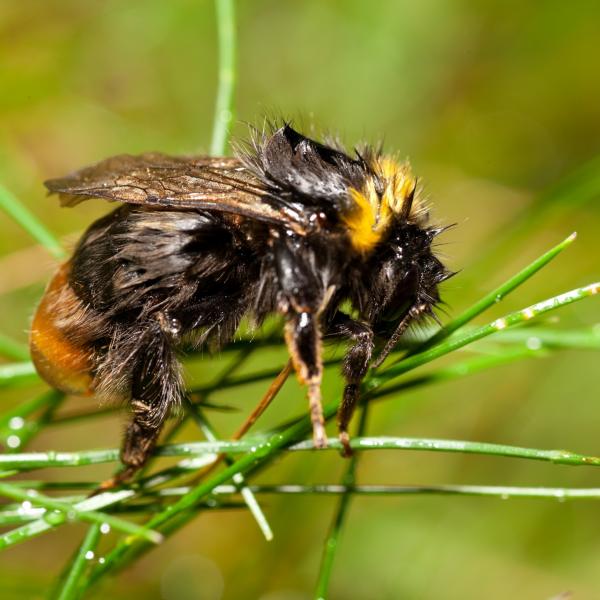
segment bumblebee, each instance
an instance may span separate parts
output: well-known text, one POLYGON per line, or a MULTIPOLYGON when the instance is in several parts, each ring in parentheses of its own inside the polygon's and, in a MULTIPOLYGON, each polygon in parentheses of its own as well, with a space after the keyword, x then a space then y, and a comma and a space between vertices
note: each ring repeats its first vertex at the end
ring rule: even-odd
POLYGON ((117 156, 45 184, 50 193, 58 194, 63 206, 73 206, 90 197, 122 203, 114 211, 93 223, 80 239, 71 258, 61 266, 48 287, 34 317, 30 337, 31 354, 37 370, 50 385, 67 393, 95 395, 102 399, 125 399, 132 410, 122 446, 120 482, 129 479, 148 460, 169 411, 179 404, 184 390, 178 354, 188 346, 218 348, 231 341, 243 316, 259 325, 270 313, 283 315, 285 340, 298 379, 306 386, 316 448, 327 446, 321 399, 323 337, 349 341, 342 368, 346 384, 338 415, 339 437, 349 454, 348 425, 359 397, 360 385, 369 368, 380 365, 410 324, 432 315, 439 298, 438 285, 451 275, 432 251, 432 241, 444 229, 431 226, 410 167, 368 146, 350 155, 335 143, 326 145, 307 138, 287 125, 254 134, 248 144, 236 148, 235 158, 173 157, 157 153, 117 156))

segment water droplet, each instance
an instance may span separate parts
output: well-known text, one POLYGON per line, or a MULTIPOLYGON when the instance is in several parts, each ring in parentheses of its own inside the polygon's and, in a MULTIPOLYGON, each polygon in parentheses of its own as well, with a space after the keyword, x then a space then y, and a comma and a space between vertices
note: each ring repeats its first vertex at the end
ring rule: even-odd
POLYGON ((527 308, 522 311, 522 313, 523 317, 528 320, 534 317, 535 315, 534 311, 530 308, 527 308))
POLYGON ((90 560, 92 560, 93 559, 95 555, 93 551, 92 550, 88 550, 85 554, 85 559, 90 560))
POLYGON ((499 294, 495 297, 495 302, 497 303, 501 301, 502 300, 502 296, 503 295, 499 294))
POLYGON ((71 510, 66 513, 66 516, 68 521, 75 521, 77 517, 77 513, 76 512, 71 510))
POLYGON ((498 330, 501 330, 506 328, 507 327, 507 323, 505 319, 499 319, 492 323, 492 327, 498 330))
POLYGON ((6 442, 9 448, 18 448, 21 444, 21 440, 19 436, 13 434, 13 435, 8 436, 6 442))
POLYGON ((108 534, 110 531, 110 525, 107 523, 102 523, 100 527, 100 532, 103 534, 108 534))
POLYGON ((51 525, 56 525, 62 523, 64 520, 63 514, 59 511, 53 511, 53 512, 47 515, 46 514, 45 520, 51 525))
POLYGON ((502 494, 501 497, 502 500, 507 500, 509 499, 509 495, 505 493, 506 494, 502 494))
POLYGON ((16 416, 12 417, 9 421, 9 428, 13 430, 17 430, 22 429, 25 423, 24 419, 22 417, 16 416))
POLYGON ((527 339, 526 344, 527 348, 531 350, 539 350, 542 346, 542 341, 539 337, 532 336, 527 339))
POLYGON ((29 501, 23 501, 21 505, 22 509, 26 511, 30 510, 32 507, 33 506, 31 502, 29 501))
POLYGON ((104 564, 105 563, 105 559, 104 557, 100 557, 98 560, 99 565, 100 564, 104 564))

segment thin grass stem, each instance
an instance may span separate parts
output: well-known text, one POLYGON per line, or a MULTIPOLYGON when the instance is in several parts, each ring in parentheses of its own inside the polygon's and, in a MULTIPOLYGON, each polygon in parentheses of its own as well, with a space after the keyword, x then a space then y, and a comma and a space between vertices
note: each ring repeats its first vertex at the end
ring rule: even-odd
POLYGON ((235 18, 235 5, 234 0, 215 0, 217 24, 219 64, 218 71, 218 82, 211 147, 211 156, 221 156, 226 153, 231 127, 234 117, 234 98, 236 78, 236 41, 235 18))
POLYGON ((10 192, 7 188, 0 184, 0 208, 5 212, 48 251, 52 256, 58 259, 64 259, 66 256, 66 252, 55 237, 17 198, 14 194, 10 192))
MULTIPOLYGON (((342 485, 347 488, 348 493, 342 494, 337 507, 324 545, 315 593, 315 600, 326 600, 327 596, 335 558, 340 541, 341 534, 353 495, 351 489, 355 484, 358 454, 354 453, 347 468, 342 480, 342 485)), ((357 432, 357 436, 364 436, 366 429, 369 405, 367 404, 362 407, 357 432)))
POLYGON ((85 537, 72 560, 64 581, 59 593, 56 597, 57 600, 75 600, 81 596, 81 581, 88 566, 90 560, 94 557, 96 548, 100 538, 102 525, 98 523, 94 523, 88 530, 85 537))

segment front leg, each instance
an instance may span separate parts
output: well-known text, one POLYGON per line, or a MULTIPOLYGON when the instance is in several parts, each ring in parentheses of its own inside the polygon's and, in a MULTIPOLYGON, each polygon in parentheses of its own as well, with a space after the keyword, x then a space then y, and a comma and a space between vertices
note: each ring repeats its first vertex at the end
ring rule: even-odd
POLYGON ((302 238, 289 234, 279 237, 274 245, 275 264, 279 288, 278 309, 286 318, 285 337, 292 362, 300 382, 307 387, 314 442, 317 448, 324 448, 327 444, 321 398, 322 366, 322 345, 320 325, 321 316, 334 293, 335 286, 325 275, 332 270, 329 267, 327 249, 317 251, 302 238))
POLYGON ((359 400, 361 383, 367 373, 374 349, 374 334, 369 324, 353 319, 344 313, 338 312, 330 326, 328 333, 333 335, 351 339, 355 341, 354 345, 348 349, 343 362, 342 372, 346 382, 342 402, 339 407, 337 417, 339 437, 344 449, 343 454, 347 457, 351 456, 350 439, 348 432, 348 426, 359 400))

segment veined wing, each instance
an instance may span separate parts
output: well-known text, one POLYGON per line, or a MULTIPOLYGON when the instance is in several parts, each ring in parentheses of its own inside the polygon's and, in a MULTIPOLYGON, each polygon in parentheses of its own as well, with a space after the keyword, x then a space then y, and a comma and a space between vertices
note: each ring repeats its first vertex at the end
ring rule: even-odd
POLYGON ((147 206, 205 210, 237 214, 269 223, 281 224, 299 233, 305 233, 309 226, 308 216, 272 194, 265 184, 235 158, 191 157, 175 157, 157 153, 147 153, 138 156, 122 155, 112 157, 62 178, 48 180, 44 183, 50 193, 57 193, 63 206, 73 206, 86 199, 95 198, 147 206))

